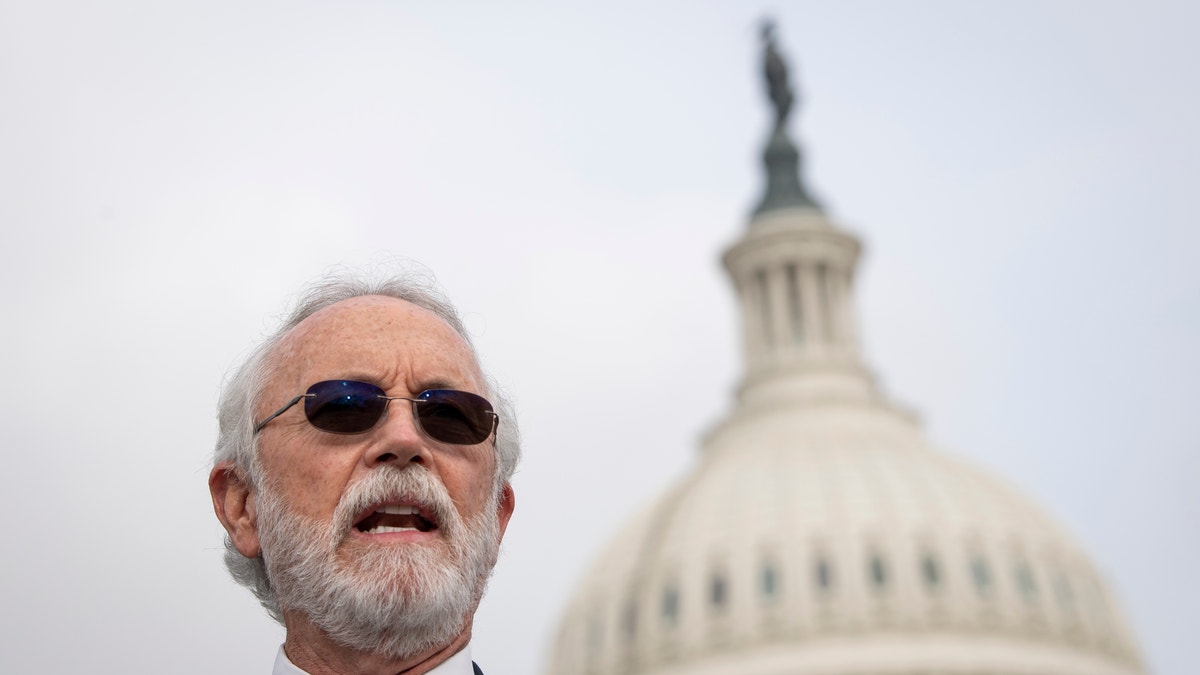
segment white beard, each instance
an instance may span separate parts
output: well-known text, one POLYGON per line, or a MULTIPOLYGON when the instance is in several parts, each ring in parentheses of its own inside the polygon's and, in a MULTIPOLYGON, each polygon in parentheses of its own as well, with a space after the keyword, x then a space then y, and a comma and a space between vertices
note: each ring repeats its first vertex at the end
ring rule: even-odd
POLYGON ((381 467, 348 488, 339 503, 330 523, 324 524, 292 513, 274 491, 265 485, 259 494, 258 528, 268 575, 282 610, 302 612, 331 639, 345 647, 401 659, 450 643, 465 627, 482 596, 499 552, 498 490, 493 490, 490 507, 469 521, 463 521, 441 482, 425 469, 381 467), (358 514, 379 502, 399 500, 426 505, 437 522, 441 540, 427 544, 373 546, 348 561, 337 555, 358 514))

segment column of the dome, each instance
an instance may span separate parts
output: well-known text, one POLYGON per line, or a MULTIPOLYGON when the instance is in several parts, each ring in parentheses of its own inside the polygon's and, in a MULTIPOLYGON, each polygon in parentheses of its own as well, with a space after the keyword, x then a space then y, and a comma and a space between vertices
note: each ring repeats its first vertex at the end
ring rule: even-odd
POLYGON ((830 277, 830 294, 833 299, 833 306, 831 310, 832 318, 835 328, 835 340, 839 353, 848 353, 856 350, 856 341, 853 323, 853 309, 851 305, 852 299, 849 282, 853 272, 852 268, 837 270, 830 277))
POLYGON ((799 268, 801 305, 806 317, 804 339, 807 353, 814 356, 824 353, 825 349, 825 320, 823 303, 821 302, 817 280, 817 268, 813 261, 805 261, 799 268))
POLYGON ((788 297, 786 271, 781 265, 775 265, 767 268, 767 286, 770 305, 770 318, 772 337, 770 344, 770 352, 777 355, 788 351, 793 341, 791 334, 791 311, 788 305, 788 297))
POLYGON ((763 340, 761 328, 762 320, 757 311, 756 294, 756 288, 750 276, 744 273, 732 274, 740 303, 742 322, 743 351, 746 364, 753 363, 756 359, 756 354, 760 351, 763 340))
POLYGON ((804 312, 801 306, 801 300, 799 288, 800 276, 797 263, 789 259, 784 266, 786 278, 787 301, 789 312, 789 326, 791 341, 794 350, 801 348, 804 342, 803 336, 805 323, 804 312))
POLYGON ((870 388, 869 377, 858 353, 850 323, 852 296, 845 281, 857 258, 857 241, 851 236, 834 228, 819 212, 784 214, 774 214, 768 223, 757 219, 745 236, 725 253, 724 262, 737 290, 741 308, 746 374, 744 385, 781 380, 807 380, 809 389, 818 385, 815 378, 826 381, 834 377, 851 378, 870 388))
POLYGON ((744 264, 729 270, 737 288, 741 310, 745 360, 750 370, 762 369, 771 362, 775 353, 787 342, 788 334, 785 279, 781 279, 781 273, 778 269, 759 263, 755 260, 749 260, 744 264))

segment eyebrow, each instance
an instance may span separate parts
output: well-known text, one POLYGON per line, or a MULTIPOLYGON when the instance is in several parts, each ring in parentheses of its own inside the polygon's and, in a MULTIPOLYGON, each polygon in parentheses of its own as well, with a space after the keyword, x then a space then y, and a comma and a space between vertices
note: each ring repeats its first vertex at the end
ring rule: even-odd
MULTIPOLYGON (((414 395, 429 390, 444 389, 468 391, 465 384, 456 384, 440 377, 435 377, 430 379, 416 381, 414 395)), ((387 391, 389 388, 383 386, 383 378, 375 374, 369 374, 365 371, 351 370, 343 374, 328 379, 358 381, 373 384, 387 391)))
POLYGON ((419 391, 423 391, 437 389, 447 389, 460 390, 462 386, 451 384, 443 379, 435 379, 431 380, 425 380, 418 382, 418 387, 419 391))

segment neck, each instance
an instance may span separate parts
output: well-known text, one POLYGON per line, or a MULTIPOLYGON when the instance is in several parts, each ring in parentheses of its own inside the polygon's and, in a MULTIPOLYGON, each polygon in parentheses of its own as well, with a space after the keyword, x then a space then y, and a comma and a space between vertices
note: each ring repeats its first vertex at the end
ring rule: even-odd
POLYGON ((285 613, 285 624, 287 631, 283 650, 294 665, 312 675, 419 675, 427 673, 463 649, 470 642, 472 623, 469 616, 460 633, 447 644, 432 647, 416 654, 402 658, 395 658, 385 655, 352 649, 338 644, 303 615, 296 616, 285 613))

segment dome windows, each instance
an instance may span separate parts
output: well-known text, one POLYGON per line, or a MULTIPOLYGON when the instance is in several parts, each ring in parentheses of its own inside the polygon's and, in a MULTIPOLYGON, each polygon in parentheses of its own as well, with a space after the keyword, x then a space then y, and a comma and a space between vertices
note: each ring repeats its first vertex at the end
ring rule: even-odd
POLYGON ((815 581, 818 588, 822 593, 828 593, 832 591, 834 584, 834 579, 832 567, 828 561, 823 555, 816 558, 814 566, 814 571, 815 581))
POLYGON ((927 553, 921 560, 920 564, 922 577, 927 588, 933 591, 938 590, 941 585, 941 570, 937 560, 933 555, 927 553))
POLYGON ((728 653, 728 649, 753 644, 791 644, 795 637, 833 635, 862 626, 886 631, 967 627, 980 632, 1063 640, 1080 646, 1116 633, 1101 605, 1102 587, 1066 555, 1025 539, 1003 542, 971 533, 962 542, 927 531, 887 534, 862 532, 849 546, 817 532, 804 546, 780 547, 770 541, 732 552, 724 548, 688 557, 689 565, 670 558, 613 591, 596 597, 572 625, 571 637, 577 665, 570 672, 579 675, 657 674, 659 665, 674 664, 691 655, 728 653))
POLYGON ((780 594, 780 585, 779 574, 776 567, 772 561, 768 560, 763 563, 760 575, 760 587, 761 593, 764 599, 770 602, 776 600, 780 594))
POLYGON ((723 611, 726 607, 728 603, 728 585, 726 577, 723 571, 718 571, 713 574, 710 582, 709 595, 710 604, 716 611, 723 611))
POLYGON ((1017 564, 1015 570, 1015 576, 1018 588, 1027 601, 1031 602, 1035 600, 1037 595, 1037 585, 1031 569, 1027 563, 1022 561, 1017 564))
POLYGON ((876 553, 871 556, 868 565, 868 576, 871 583, 876 589, 881 591, 886 589, 889 581, 888 574, 888 570, 885 562, 880 553, 876 553))
POLYGON ((981 556, 976 555, 971 562, 971 572, 974 583, 979 595, 984 596, 989 594, 992 582, 990 570, 985 559, 981 556))
POLYGON ((664 623, 670 626, 675 626, 678 622, 680 606, 680 597, 678 589, 673 583, 664 588, 661 603, 661 610, 664 623))

